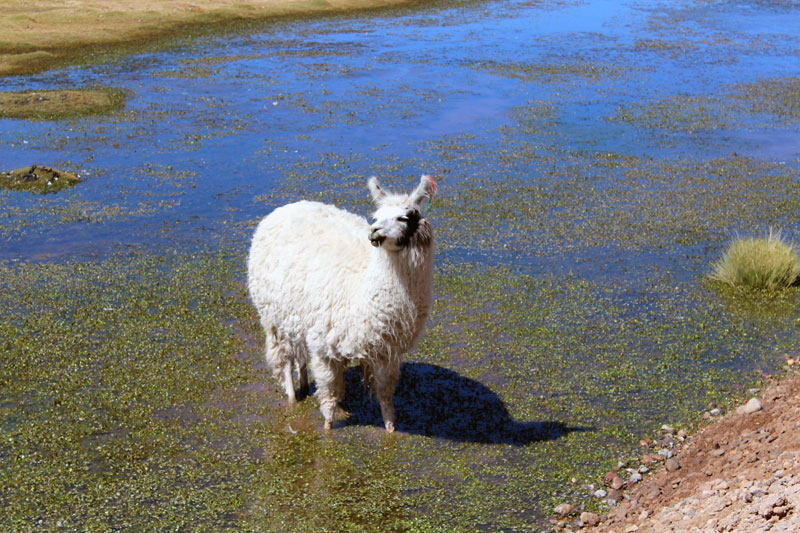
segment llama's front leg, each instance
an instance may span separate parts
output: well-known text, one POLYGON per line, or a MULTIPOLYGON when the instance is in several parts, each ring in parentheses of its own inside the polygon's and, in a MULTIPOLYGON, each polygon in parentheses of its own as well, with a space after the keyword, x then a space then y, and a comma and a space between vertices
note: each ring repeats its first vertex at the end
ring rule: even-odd
POLYGON ((399 363, 384 363, 372 366, 373 384, 375 388, 376 395, 381 408, 382 417, 385 425, 386 431, 390 433, 395 431, 395 413, 393 403, 393 397, 397 381, 399 377, 400 373, 399 363))
POLYGON ((266 361, 269 367, 271 367, 274 377, 280 382, 284 389, 289 404, 297 404, 294 386, 292 371, 293 364, 291 354, 291 349, 279 340, 277 332, 274 327, 267 327, 266 350, 266 361))
POLYGON ((282 380, 281 380, 287 396, 288 403, 292 405, 297 403, 294 386, 293 377, 292 362, 288 361, 283 365, 282 380))
POLYGON ((324 419, 324 426, 326 430, 331 430, 337 405, 342 396, 344 391, 343 364, 323 357, 311 357, 311 369, 313 373, 317 389, 315 394, 320 404, 320 409, 324 419))

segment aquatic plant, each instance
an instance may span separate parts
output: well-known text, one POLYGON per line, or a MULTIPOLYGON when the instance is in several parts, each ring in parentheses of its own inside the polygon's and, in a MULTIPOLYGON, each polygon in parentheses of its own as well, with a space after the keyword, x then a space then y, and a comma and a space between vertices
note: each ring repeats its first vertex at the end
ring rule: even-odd
POLYGON ((763 238, 738 238, 732 243, 719 261, 715 263, 711 278, 736 287, 773 290, 785 288, 795 283, 800 275, 800 260, 793 243, 788 243, 782 239, 781 234, 770 229, 769 234, 763 238))

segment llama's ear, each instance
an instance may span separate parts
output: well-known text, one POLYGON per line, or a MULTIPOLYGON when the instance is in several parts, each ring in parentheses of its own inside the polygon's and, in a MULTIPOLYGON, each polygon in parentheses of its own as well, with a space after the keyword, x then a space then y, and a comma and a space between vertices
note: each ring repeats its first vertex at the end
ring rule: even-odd
POLYGON ((429 175, 422 175, 420 181, 419 185, 409 198, 411 205, 420 210, 425 199, 430 201, 436 193, 436 184, 433 178, 429 175))
POLYGON ((368 179, 367 185, 372 197, 373 201, 377 203, 384 199, 386 195, 385 191, 381 188, 376 177, 373 176, 368 179))

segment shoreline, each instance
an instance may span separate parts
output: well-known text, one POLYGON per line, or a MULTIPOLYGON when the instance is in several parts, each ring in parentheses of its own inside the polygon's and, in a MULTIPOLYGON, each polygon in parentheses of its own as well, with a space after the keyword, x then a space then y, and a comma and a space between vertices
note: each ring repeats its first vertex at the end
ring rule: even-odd
POLYGON ((410 3, 414 0, 195 0, 177 3, 172 0, 85 0, 66 3, 49 0, 23 2, 19 0, 10 0, 0 14, 0 76, 32 74, 60 66, 77 63, 90 54, 114 48, 150 44, 161 38, 232 24, 262 21, 290 16, 330 14, 397 6, 410 3))

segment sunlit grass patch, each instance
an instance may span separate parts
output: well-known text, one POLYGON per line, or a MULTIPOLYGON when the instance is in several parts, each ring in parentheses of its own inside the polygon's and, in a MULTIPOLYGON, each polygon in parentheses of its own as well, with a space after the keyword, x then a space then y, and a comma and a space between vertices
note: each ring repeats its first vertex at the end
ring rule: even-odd
POLYGON ((0 92, 0 118, 9 118, 33 120, 56 120, 70 117, 91 115, 109 112, 120 109, 124 106, 125 96, 124 90, 104 88, 100 89, 48 90, 13 92, 0 92))
POLYGON ((793 243, 786 243, 778 232, 771 231, 765 238, 739 238, 732 243, 719 261, 715 265, 710 278, 733 286, 757 289, 776 290, 788 287, 794 284, 800 275, 800 259, 793 243))
POLYGON ((32 165, 28 167, 6 172, 0 172, 0 189, 21 190, 43 194, 55 192, 75 185, 81 181, 77 176, 71 173, 57 170, 49 167, 32 165))

